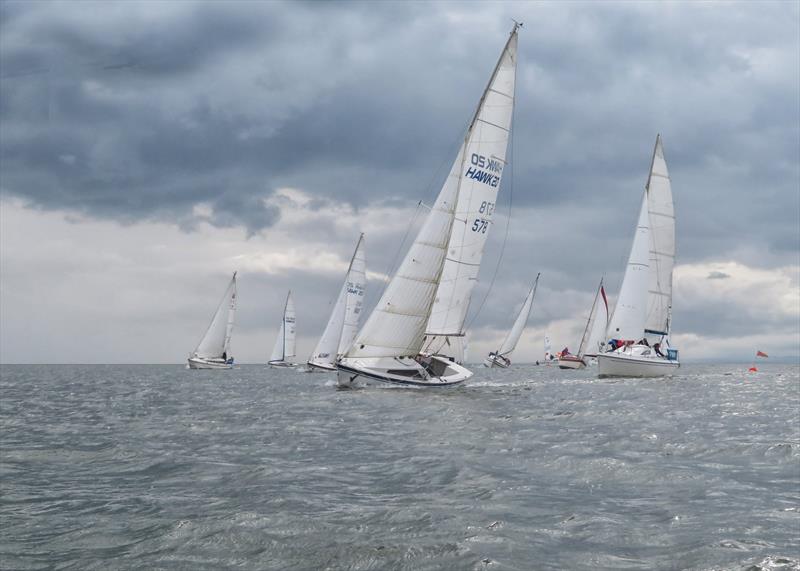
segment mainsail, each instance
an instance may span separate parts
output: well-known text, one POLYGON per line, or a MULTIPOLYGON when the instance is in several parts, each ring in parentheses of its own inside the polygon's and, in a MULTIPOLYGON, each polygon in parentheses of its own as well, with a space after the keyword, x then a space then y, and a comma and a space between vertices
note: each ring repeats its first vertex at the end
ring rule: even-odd
POLYGON ((538 285, 539 275, 538 273, 535 281, 527 295, 520 311, 511 329, 504 340, 497 354, 504 357, 509 357, 514 350, 522 334, 530 314, 531 309, 538 285))
POLYGON ((295 308, 291 293, 289 290, 286 301, 278 336, 274 345, 270 362, 277 361, 284 361, 286 358, 295 356, 295 308))
POLYGON ((605 342, 605 335, 608 324, 608 306, 603 285, 602 278, 597 290, 586 326, 582 337, 578 351, 578 357, 593 357, 597 355, 605 342))
POLYGON ((628 261, 616 305, 607 330, 606 339, 632 340, 636 341, 642 338, 647 314, 649 270, 650 235, 647 193, 643 197, 636 229, 628 261))
POLYGON ((672 276, 675 257, 675 220, 671 186, 660 135, 658 135, 655 144, 649 177, 646 188, 648 211, 650 223, 649 286, 645 333, 658 340, 661 336, 669 335, 672 298, 672 276))
POLYGON ((332 367, 337 357, 345 352, 351 344, 357 332, 360 314, 363 306, 365 283, 365 260, 363 248, 363 234, 361 234, 331 315, 324 331, 308 363, 332 367))
POLYGON ((515 25, 485 90, 446 180, 418 235, 361 331, 345 356, 349 358, 416 356, 423 347, 426 331, 436 335, 461 335, 474 279, 477 274, 500 180, 504 166, 513 102, 518 24, 515 25))
POLYGON ((231 336, 233 328, 236 304, 236 271, 233 276, 215 312, 207 331, 194 352, 196 356, 207 359, 221 358, 225 355, 230 355, 230 348, 231 336))
POLYGON ((501 55, 470 124, 460 151, 444 186, 458 186, 455 215, 442 272, 426 330, 427 335, 423 351, 453 356, 460 362, 463 356, 462 338, 464 334, 464 325, 472 291, 476 282, 503 172, 507 163, 506 157, 513 113, 517 54, 517 26, 515 26, 501 55))

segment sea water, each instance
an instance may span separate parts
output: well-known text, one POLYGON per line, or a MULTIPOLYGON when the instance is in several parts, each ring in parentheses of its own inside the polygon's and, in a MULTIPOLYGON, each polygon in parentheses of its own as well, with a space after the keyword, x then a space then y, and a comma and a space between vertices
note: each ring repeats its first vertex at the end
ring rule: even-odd
POLYGON ((800 569, 800 369, 795 365, 762 365, 759 374, 746 373, 747 365, 684 365, 673 379, 596 379, 596 370, 561 371, 554 367, 518 365, 506 370, 475 369, 476 375, 463 387, 420 389, 376 385, 354 390, 337 390, 332 376, 245 365, 229 371, 196 371, 177 366, 5 366, 0 370, 0 566, 5 569, 573 569, 800 569))

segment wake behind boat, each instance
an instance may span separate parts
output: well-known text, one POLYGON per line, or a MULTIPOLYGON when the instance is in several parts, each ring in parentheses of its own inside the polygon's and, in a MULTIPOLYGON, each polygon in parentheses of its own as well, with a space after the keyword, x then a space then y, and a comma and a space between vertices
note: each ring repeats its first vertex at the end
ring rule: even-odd
POLYGON ((229 369, 233 367, 234 360, 230 350, 230 346, 236 307, 236 271, 233 276, 202 339, 193 353, 188 357, 188 368, 193 369, 229 369))
POLYGON ((513 111, 518 29, 520 25, 515 24, 479 103, 449 174, 419 233, 376 306, 350 348, 337 362, 339 386, 349 386, 360 379, 407 385, 432 387, 453 385, 464 382, 473 374, 457 361, 463 360, 464 322, 473 286, 476 279, 504 168, 513 111), (452 354, 453 347, 458 347, 460 354, 452 354))
POLYGON ((293 368, 298 365, 286 359, 295 356, 295 341, 296 337, 295 326, 295 307, 291 292, 289 290, 286 300, 281 323, 271 357, 268 363, 270 367, 279 368, 293 368))
POLYGON ((626 377, 646 377, 669 376, 680 366, 677 349, 661 349, 664 344, 669 345, 672 296, 672 276, 675 257, 675 219, 670 181, 660 136, 656 139, 650 172, 642 201, 638 223, 617 303, 607 331, 611 351, 598 355, 598 376, 603 377, 617 376, 626 377))
POLYGON ((521 309, 511 329, 504 340, 499 350, 489 353, 484 362, 484 366, 488 368, 496 367, 507 368, 511 365, 510 355, 514 350, 524 330, 526 324, 529 317, 538 284, 540 274, 537 274, 535 281, 524 301, 521 309))

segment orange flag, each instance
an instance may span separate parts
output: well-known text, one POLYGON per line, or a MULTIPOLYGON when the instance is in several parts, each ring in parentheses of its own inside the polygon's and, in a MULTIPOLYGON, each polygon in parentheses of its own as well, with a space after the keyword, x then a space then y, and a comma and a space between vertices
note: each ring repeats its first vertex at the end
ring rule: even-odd
POLYGON ((767 358, 768 356, 767 354, 759 350, 756 354, 757 357, 762 357, 767 358))

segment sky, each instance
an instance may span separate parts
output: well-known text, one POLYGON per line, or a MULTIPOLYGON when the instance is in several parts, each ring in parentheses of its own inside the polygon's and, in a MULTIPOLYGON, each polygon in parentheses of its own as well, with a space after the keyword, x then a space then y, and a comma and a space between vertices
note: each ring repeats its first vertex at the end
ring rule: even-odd
POLYGON ((266 362, 276 335, 287 290, 292 289, 297 304, 298 360, 305 360, 322 332, 360 232, 364 232, 368 272, 367 307, 373 306, 424 213, 417 204, 433 202, 513 23, 521 21, 512 147, 469 318, 470 360, 477 361, 501 342, 537 273, 542 276, 529 323, 514 357, 517 362, 541 359, 545 332, 556 349, 577 347, 601 275, 612 300, 620 285, 657 132, 662 135, 675 201, 677 236, 672 342, 685 361, 748 361, 757 350, 794 359, 800 354, 800 2, 224 2, 187 0, 180 2, 0 2, 0 363, 179 363, 199 342, 233 270, 239 270, 239 303, 232 350, 239 362, 266 362))

